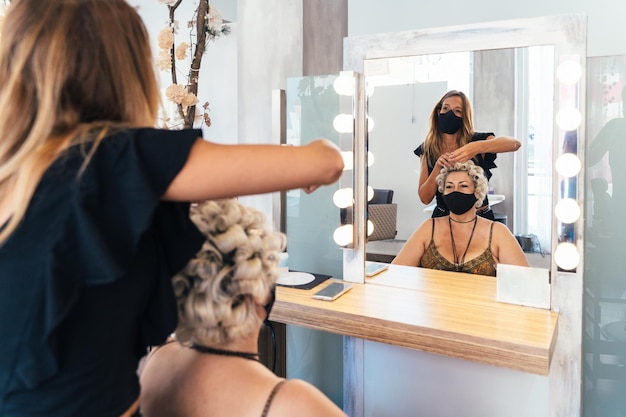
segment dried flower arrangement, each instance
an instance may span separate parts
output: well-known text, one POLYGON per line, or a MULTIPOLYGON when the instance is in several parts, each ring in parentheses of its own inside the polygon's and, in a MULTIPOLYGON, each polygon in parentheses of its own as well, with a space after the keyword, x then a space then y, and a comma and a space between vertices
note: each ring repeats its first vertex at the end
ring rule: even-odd
POLYGON ((196 107, 199 100, 197 96, 199 75, 203 56, 207 45, 212 41, 223 35, 230 33, 230 26, 222 18, 218 10, 209 4, 209 0, 200 0, 191 20, 186 23, 189 30, 189 42, 184 41, 176 44, 176 37, 179 33, 179 26, 175 16, 177 10, 183 0, 158 0, 159 3, 167 5, 169 12, 168 26, 160 31, 158 37, 159 53, 157 65, 160 70, 171 72, 172 84, 166 88, 165 94, 167 100, 176 104, 175 115, 163 114, 162 119, 166 128, 192 128, 196 121, 201 121, 207 125, 211 125, 208 102, 203 103, 203 114, 196 118, 196 107), (178 84, 178 76, 177 61, 190 61, 185 84, 178 84))

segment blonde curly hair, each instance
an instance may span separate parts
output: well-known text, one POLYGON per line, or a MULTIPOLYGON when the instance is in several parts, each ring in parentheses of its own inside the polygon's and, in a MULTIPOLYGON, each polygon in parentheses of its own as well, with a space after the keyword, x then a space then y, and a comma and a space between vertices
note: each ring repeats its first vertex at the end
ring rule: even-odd
POLYGON ((285 248, 286 236, 268 226, 264 214, 252 208, 247 207, 232 199, 203 202, 191 208, 191 219, 207 238, 201 250, 173 280, 173 284, 178 308, 178 326, 175 333, 178 341, 183 344, 221 345, 234 341, 253 332, 261 319, 256 312, 256 306, 266 303, 269 293, 275 285, 278 275, 279 254, 285 248))
POLYGON ((443 194, 446 180, 449 173, 460 171, 466 172, 473 181, 475 188, 475 193, 477 200, 475 206, 479 207, 483 205, 483 201, 488 191, 488 181, 484 174, 483 169, 479 166, 475 165, 471 159, 463 163, 457 163, 451 167, 443 167, 435 179, 438 187, 438 191, 443 194))

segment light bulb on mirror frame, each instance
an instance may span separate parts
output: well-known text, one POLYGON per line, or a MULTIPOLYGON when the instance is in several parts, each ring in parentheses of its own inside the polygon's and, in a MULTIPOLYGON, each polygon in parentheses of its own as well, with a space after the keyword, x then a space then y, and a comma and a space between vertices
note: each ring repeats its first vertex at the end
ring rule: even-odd
POLYGON ((562 176, 567 178, 572 177, 576 175, 580 172, 582 165, 580 159, 576 154, 570 153, 564 153, 557 158, 555 162, 555 168, 558 173, 562 176))
POLYGON ((374 223, 370 220, 368 218, 367 223, 367 235, 368 237, 371 236, 374 231, 374 223))
POLYGON ((367 154, 367 166, 370 167, 372 166, 375 160, 374 155, 371 151, 368 151, 367 154))
POLYGON ((371 117, 367 116, 366 120, 367 124, 367 129, 368 133, 373 131, 375 125, 374 121, 371 117))
POLYGON ((352 206, 353 202, 353 192, 352 188, 341 188, 336 191, 333 195, 333 201, 336 206, 340 208, 346 208, 352 206))
POLYGON ((353 152, 351 151, 341 151, 341 155, 344 163, 344 171, 352 170, 353 168, 353 152))
POLYGON ((342 113, 335 116, 333 120, 333 126, 335 130, 339 133, 352 133, 353 129, 353 125, 354 119, 352 115, 342 113))
POLYGON ((333 235, 333 239, 337 245, 342 246, 347 246, 353 242, 353 228, 352 224, 347 224, 339 227, 334 231, 333 235))
POLYGON ((568 271, 574 270, 578 265, 580 261, 580 255, 577 248, 573 243, 567 242, 560 242, 557 247, 554 254, 555 262, 561 269, 568 271))
POLYGON ((345 96, 354 96, 354 79, 351 75, 347 75, 342 71, 339 76, 334 80, 333 84, 333 88, 337 94, 345 96))
POLYGON ((579 110, 574 108, 568 108, 559 111, 556 116, 556 122, 559 127, 563 130, 567 131, 576 130, 580 125, 582 121, 582 116, 579 110))
POLYGON ((369 184, 367 187, 367 200, 368 202, 372 200, 374 196, 374 189, 369 184))
POLYGON ((578 220, 580 216, 580 208, 576 200, 570 198, 566 198, 561 200, 556 204, 555 209, 555 215, 560 222, 567 224, 571 224, 578 220))
POLYGON ((563 84, 568 85, 572 85, 576 83, 580 80, 582 73, 582 68, 579 62, 572 60, 568 60, 560 63, 556 70, 557 79, 563 84))

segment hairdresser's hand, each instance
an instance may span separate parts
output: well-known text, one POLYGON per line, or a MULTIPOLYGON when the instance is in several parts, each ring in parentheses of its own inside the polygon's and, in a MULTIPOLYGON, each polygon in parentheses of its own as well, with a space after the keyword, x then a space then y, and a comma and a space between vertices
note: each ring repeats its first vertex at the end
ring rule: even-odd
POLYGON ((477 142, 473 142, 465 145, 449 154, 449 161, 452 165, 456 163, 463 163, 473 158, 478 152, 477 147, 476 149, 477 142))
POLYGON ((452 166, 455 163, 451 160, 450 155, 450 153, 447 153, 443 154, 437 159, 436 166, 440 170, 441 168, 448 167, 452 166))

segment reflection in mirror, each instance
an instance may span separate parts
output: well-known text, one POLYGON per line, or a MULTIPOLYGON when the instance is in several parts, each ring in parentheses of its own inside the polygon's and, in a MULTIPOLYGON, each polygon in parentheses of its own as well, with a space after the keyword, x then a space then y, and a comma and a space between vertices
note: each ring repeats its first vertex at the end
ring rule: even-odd
POLYGON ((513 154, 499 154, 490 184, 490 202, 498 220, 506 224, 514 233, 529 240, 524 250, 542 254, 530 260, 537 266, 549 268, 549 254, 551 246, 552 160, 554 47, 550 45, 521 48, 475 51, 373 59, 364 61, 366 81, 371 93, 369 100, 369 116, 377 126, 369 134, 369 149, 374 155, 375 163, 369 168, 368 182, 375 189, 390 189, 394 191, 393 203, 397 206, 396 237, 387 242, 370 240, 367 249, 371 260, 389 261, 400 246, 421 223, 432 215, 432 206, 425 207, 417 196, 420 162, 412 151, 423 142, 428 130, 430 113, 435 105, 446 92, 453 89, 465 92, 473 105, 475 130, 479 132, 493 132, 497 135, 513 136, 522 142, 522 148, 513 154))

